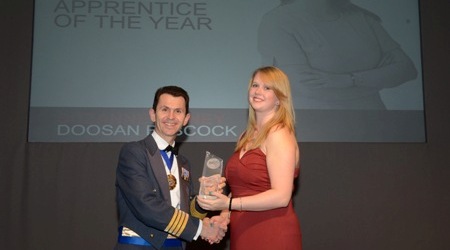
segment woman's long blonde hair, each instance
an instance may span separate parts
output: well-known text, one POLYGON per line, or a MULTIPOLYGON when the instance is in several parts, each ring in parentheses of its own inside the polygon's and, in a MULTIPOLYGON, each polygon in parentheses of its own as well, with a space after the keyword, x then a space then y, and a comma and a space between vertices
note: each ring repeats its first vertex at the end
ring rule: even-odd
POLYGON ((277 67, 269 66, 256 69, 253 73, 248 86, 248 91, 249 91, 253 83, 255 75, 259 73, 265 84, 273 90, 279 101, 279 106, 273 118, 266 123, 261 129, 260 131, 256 131, 256 115, 254 110, 250 104, 249 105, 248 120, 246 129, 241 137, 238 141, 235 150, 238 151, 245 147, 248 150, 260 147, 267 137, 271 130, 286 127, 293 133, 295 133, 295 111, 293 105, 289 80, 286 74, 277 67))

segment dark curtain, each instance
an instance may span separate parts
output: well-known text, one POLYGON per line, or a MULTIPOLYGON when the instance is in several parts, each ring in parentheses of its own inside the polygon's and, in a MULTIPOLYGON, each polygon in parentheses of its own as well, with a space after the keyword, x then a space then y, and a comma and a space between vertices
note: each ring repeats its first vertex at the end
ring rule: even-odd
MULTIPOLYGON (((434 0, 421 3, 425 103, 428 141, 424 143, 404 143, 382 144, 358 143, 301 143, 302 159, 302 173, 295 197, 295 207, 301 219, 304 246, 305 250, 340 249, 406 249, 410 250, 435 249, 450 249, 450 241, 448 235, 450 231, 450 169, 449 68, 447 60, 449 56, 449 21, 447 12, 450 8, 448 0, 434 0)), ((27 121, 30 85, 32 45, 33 0, 28 0, 1 1, 1 29, 0 48, 1 52, 0 141, 0 249, 112 249, 116 239, 117 220, 114 193, 115 168, 121 143, 27 143, 27 121)), ((211 150, 225 158, 231 154, 234 143, 192 143, 181 147, 181 152, 189 157, 200 175, 204 150, 211 150)), ((229 242, 227 237, 219 246, 211 246, 200 241, 190 245, 190 249, 227 249, 229 242)))

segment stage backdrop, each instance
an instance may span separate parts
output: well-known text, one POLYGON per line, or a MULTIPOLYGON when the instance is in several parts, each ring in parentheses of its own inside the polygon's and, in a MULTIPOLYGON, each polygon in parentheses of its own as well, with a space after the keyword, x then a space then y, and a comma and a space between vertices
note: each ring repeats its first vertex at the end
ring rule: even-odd
MULTIPOLYGON (((339 70, 323 71, 320 75, 349 76, 344 81, 375 81, 366 74, 364 79, 357 75, 364 70, 350 68, 363 65, 356 60, 348 64, 337 61, 332 65, 313 65, 319 61, 329 62, 341 56, 321 54, 324 48, 330 50, 346 43, 346 50, 360 47, 352 36, 375 39, 377 49, 399 48, 414 65, 412 71, 403 73, 395 69, 398 84, 371 88, 366 92, 376 94, 381 100, 378 106, 361 106, 357 104, 344 108, 332 105, 334 99, 352 98, 358 91, 347 94, 352 87, 327 83, 310 88, 283 61, 282 54, 266 55, 281 50, 289 42, 277 36, 277 27, 283 28, 284 14, 277 20, 277 15, 291 9, 300 8, 297 3, 284 3, 272 0, 224 0, 193 1, 171 0, 160 1, 140 0, 116 1, 62 0, 35 0, 33 51, 28 141, 33 142, 124 142, 142 138, 153 129, 147 114, 156 89, 164 85, 179 85, 190 93, 192 120, 182 132, 184 140, 191 142, 234 142, 245 127, 247 116, 247 85, 253 70, 268 63, 267 56, 279 67, 287 72, 291 80, 296 111, 298 140, 305 142, 424 142, 425 138, 420 35, 418 2, 409 0, 352 1, 351 13, 363 16, 369 30, 362 30, 360 23, 353 23, 355 15, 347 16, 348 11, 326 22, 337 27, 319 25, 306 15, 291 18, 303 23, 287 25, 300 30, 296 41, 299 46, 286 61, 296 60, 302 56, 311 73, 323 68, 339 66, 339 70), (317 101, 301 96, 302 92, 315 91, 315 87, 324 90, 322 98, 329 106, 309 106, 317 101), (323 46, 312 48, 305 45, 311 37, 324 39, 323 46), (336 44, 326 43, 330 37, 336 44), (273 28, 274 37, 267 34, 273 28)), ((382 67, 392 62, 385 58, 382 64, 365 69, 383 80, 393 74, 382 67)), ((375 57, 350 51, 356 59, 375 57)))

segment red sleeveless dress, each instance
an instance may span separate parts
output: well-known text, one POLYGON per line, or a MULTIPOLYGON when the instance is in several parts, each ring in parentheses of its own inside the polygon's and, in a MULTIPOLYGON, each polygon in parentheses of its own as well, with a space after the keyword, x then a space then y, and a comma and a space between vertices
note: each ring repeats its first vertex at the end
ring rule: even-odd
MULTIPOLYGON (((230 234, 230 250, 250 250, 254 249, 263 250, 301 250, 301 234, 299 222, 291 200, 287 207, 274 209, 265 211, 239 211, 233 210, 231 214, 231 220, 229 228, 230 234)), ((227 181, 232 193, 233 198, 248 196, 260 193, 270 189, 270 181, 266 163, 266 155, 259 149, 255 149, 247 152, 239 160, 239 152, 235 152, 231 157, 226 165, 225 174, 227 181)), ((294 178, 298 176, 298 169, 294 178)), ((233 201, 238 202, 235 198, 233 201)))

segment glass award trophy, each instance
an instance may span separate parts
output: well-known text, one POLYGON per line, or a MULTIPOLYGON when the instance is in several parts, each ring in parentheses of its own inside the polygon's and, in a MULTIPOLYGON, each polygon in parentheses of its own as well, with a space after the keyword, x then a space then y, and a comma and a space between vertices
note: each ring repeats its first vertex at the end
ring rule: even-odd
POLYGON ((205 158, 203 171, 202 176, 200 182, 200 186, 199 195, 205 198, 210 199, 215 199, 216 197, 210 195, 210 192, 215 192, 219 190, 219 185, 222 174, 223 163, 223 159, 214 155, 207 151, 206 150, 206 154, 205 158))

